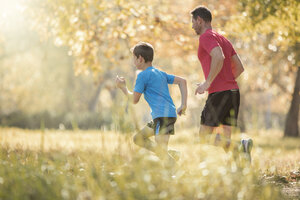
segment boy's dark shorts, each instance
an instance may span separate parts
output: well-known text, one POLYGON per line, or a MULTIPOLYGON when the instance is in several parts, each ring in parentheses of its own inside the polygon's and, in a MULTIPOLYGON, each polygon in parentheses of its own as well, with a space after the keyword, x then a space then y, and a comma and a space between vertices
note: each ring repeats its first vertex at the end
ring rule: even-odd
POLYGON ((148 123, 147 122, 147 126, 153 129, 154 133, 154 135, 162 135, 160 134, 167 135, 174 135, 175 131, 174 126, 175 123, 177 118, 175 117, 158 117, 148 123))
POLYGON ((234 89, 236 90, 230 90, 212 93, 210 94, 209 95, 204 108, 202 112, 201 119, 201 124, 204 125, 208 126, 215 127, 219 126, 220 124, 232 126, 236 126, 237 125, 237 121, 239 109, 240 101, 240 94, 238 89, 234 89))

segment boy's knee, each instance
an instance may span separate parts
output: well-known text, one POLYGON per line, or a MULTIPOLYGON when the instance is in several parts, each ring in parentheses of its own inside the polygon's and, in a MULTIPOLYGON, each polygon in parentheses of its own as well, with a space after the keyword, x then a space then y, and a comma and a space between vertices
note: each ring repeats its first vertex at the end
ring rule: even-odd
POLYGON ((143 139, 143 137, 139 134, 135 134, 133 137, 133 141, 136 145, 140 145, 142 143, 143 139))
POLYGON ((136 145, 137 143, 137 135, 135 134, 132 139, 133 139, 133 141, 136 145))

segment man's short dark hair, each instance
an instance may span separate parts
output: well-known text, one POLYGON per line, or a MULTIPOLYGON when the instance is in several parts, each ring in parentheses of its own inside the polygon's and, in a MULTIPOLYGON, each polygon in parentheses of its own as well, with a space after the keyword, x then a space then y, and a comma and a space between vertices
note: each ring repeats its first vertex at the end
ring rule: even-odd
POLYGON ((145 62, 152 62, 153 60, 154 53, 153 46, 151 44, 144 42, 140 42, 134 46, 133 49, 133 54, 137 57, 142 56, 144 58, 145 62))
POLYGON ((203 7, 202 5, 197 7, 192 11, 191 12, 191 13, 194 19, 197 19, 198 16, 204 20, 206 22, 211 22, 212 20, 212 15, 209 9, 204 6, 203 7))

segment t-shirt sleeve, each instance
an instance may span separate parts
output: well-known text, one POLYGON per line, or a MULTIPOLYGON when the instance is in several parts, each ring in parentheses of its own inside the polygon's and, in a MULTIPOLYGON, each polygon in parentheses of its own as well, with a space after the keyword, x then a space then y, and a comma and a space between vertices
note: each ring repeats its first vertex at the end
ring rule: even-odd
POLYGON ((145 79, 142 73, 139 73, 137 77, 134 89, 134 92, 143 93, 145 89, 146 86, 145 79))
POLYGON ((175 76, 175 75, 168 74, 165 72, 162 73, 165 75, 165 76, 167 80, 168 85, 169 84, 173 84, 175 76))
POLYGON ((231 57, 232 56, 237 54, 234 48, 233 47, 232 45, 231 57))
POLYGON ((200 37, 199 41, 200 39, 200 44, 207 53, 210 54, 211 50, 216 47, 219 46, 220 46, 217 41, 213 36, 214 35, 206 35, 202 37, 200 37))

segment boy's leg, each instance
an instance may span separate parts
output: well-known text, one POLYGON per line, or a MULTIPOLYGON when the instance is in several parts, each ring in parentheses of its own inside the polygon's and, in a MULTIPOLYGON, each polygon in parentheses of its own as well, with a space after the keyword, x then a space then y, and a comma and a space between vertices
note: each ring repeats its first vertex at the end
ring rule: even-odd
POLYGON ((181 153, 180 151, 173 149, 169 149, 168 147, 168 151, 169 155, 170 155, 175 159, 173 160, 178 161, 180 159, 181 153))
POLYGON ((175 121, 176 123, 176 118, 172 118, 167 117, 163 118, 159 118, 156 120, 155 136, 155 140, 157 144, 156 154, 164 161, 168 162, 164 164, 166 164, 171 167, 177 164, 175 160, 169 152, 168 149, 168 145, 170 137, 171 134, 172 136, 175 132, 174 127, 175 121))
POLYGON ((171 135, 156 135, 155 138, 155 140, 157 144, 156 153, 162 160, 167 162, 167 166, 172 167, 176 165, 176 161, 175 160, 168 152, 168 144, 170 136, 171 135))
POLYGON ((146 148, 146 149, 151 151, 155 153, 157 145, 157 144, 149 139, 149 137, 154 136, 154 132, 153 128, 150 128, 147 124, 145 127, 136 134, 134 135, 133 140, 135 144, 141 147, 146 148))
POLYGON ((171 135, 156 135, 155 138, 155 140, 157 144, 157 148, 156 153, 163 156, 168 154, 168 144, 170 136, 171 135))

